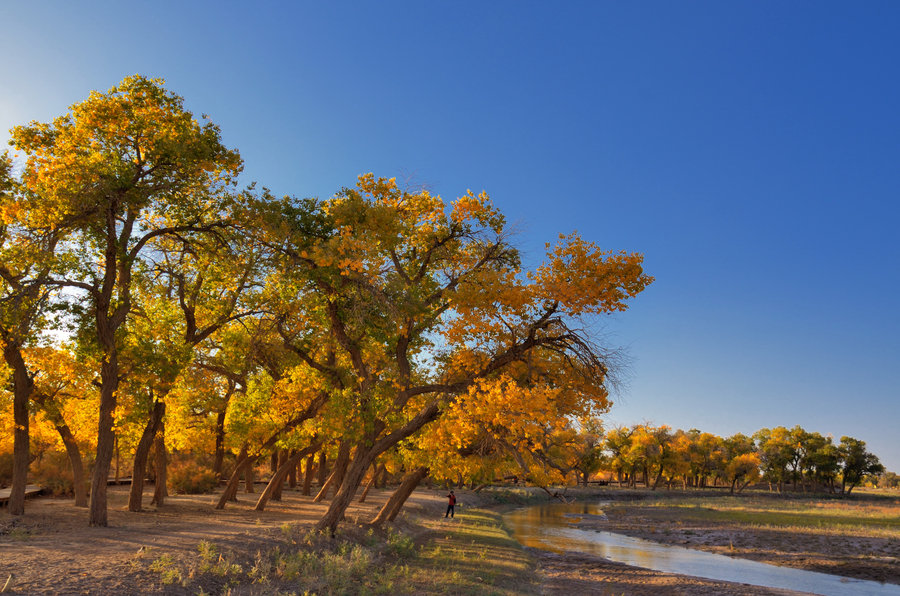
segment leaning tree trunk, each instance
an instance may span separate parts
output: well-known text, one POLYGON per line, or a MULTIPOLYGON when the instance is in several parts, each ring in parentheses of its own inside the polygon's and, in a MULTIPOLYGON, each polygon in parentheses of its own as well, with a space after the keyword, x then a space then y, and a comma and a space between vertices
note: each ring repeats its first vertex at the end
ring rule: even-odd
POLYGON ((337 474, 337 470, 334 470, 328 477, 325 482, 317 493, 313 500, 317 503, 325 499, 328 492, 333 484, 337 474))
POLYGON ((370 479, 367 483, 365 487, 363 492, 358 501, 360 503, 364 503, 370 490, 375 483, 377 477, 379 472, 379 466, 377 462, 374 462, 372 468, 372 475, 370 479))
POLYGON ((334 532, 338 523, 343 519, 345 510, 349 505, 357 489, 360 485, 367 469, 377 457, 401 441, 409 437, 428 423, 437 418, 440 409, 436 401, 428 404, 415 416, 400 428, 380 438, 375 438, 384 428, 376 429, 369 441, 360 442, 357 446, 353 460, 338 491, 325 514, 315 526, 316 530, 321 531, 327 528, 334 532))
POLYGON ((218 509, 223 509, 227 501, 236 500, 240 479, 246 466, 253 465, 254 458, 248 454, 249 445, 245 442, 242 446, 239 454, 235 463, 235 467, 215 508, 218 509))
POLYGON ((303 457, 314 453, 320 448, 321 443, 317 442, 304 449, 297 452, 285 461, 276 471, 266 488, 260 496, 255 507, 256 511, 263 511, 270 499, 274 498, 275 487, 282 484, 289 471, 299 463, 303 457))
POLYGON ((135 451, 131 486, 128 505, 128 511, 137 512, 142 511, 142 500, 147 461, 161 422, 165 409, 165 404, 161 401, 154 401, 149 418, 135 451))
POLYGON ((13 377, 14 447, 13 474, 8 509, 9 513, 13 515, 23 515, 25 511, 25 497, 30 459, 29 414, 28 403, 33 390, 33 381, 29 375, 19 345, 13 342, 6 342, 4 349, 4 358, 13 370, 13 377))
POLYGON ((66 449, 73 475, 75 507, 88 507, 88 496, 83 461, 80 450, 73 434, 64 421, 60 424, 56 424, 56 428, 63 442, 66 449))
POLYGON ((252 455, 249 452, 249 445, 245 442, 242 447, 241 452, 235 464, 235 468, 215 508, 223 509, 228 500, 236 500, 237 489, 241 473, 247 468, 251 468, 260 454, 273 447, 282 434, 298 426, 315 415, 327 399, 327 394, 322 392, 307 408, 282 426, 279 430, 272 434, 261 446, 258 452, 252 455))
POLYGON ((405 476, 400 486, 391 496, 387 502, 372 521, 372 525, 379 525, 387 521, 393 521, 396 517, 408 498, 428 472, 428 468, 423 465, 405 476))
POLYGON ((349 505, 367 470, 378 454, 370 449, 364 449, 361 444, 357 449, 355 456, 344 474, 342 483, 339 487, 326 513, 316 525, 316 530, 321 531, 327 528, 333 535, 338 523, 344 518, 344 513, 349 505))
POLYGON ((349 463, 351 447, 349 441, 341 441, 339 447, 338 456, 335 462, 333 470, 331 474, 314 499, 314 502, 319 502, 325 499, 332 486, 338 490, 342 484, 349 463))
MULTIPOLYGON (((156 478, 154 494, 151 503, 159 507, 164 505, 165 499, 168 495, 167 484, 167 466, 168 460, 165 442, 165 422, 161 419, 159 423, 159 430, 154 441, 155 451, 156 478)), ((164 406, 161 418, 164 413, 164 406)))
MULTIPOLYGON (((282 477, 281 480, 274 484, 274 489, 272 492, 271 499, 277 501, 281 501, 283 488, 286 477, 290 471, 289 467, 286 472, 282 477)), ((281 449, 277 452, 279 453, 276 467, 273 471, 273 481, 275 474, 285 463, 289 458, 288 450, 281 449)), ((269 484, 273 484, 270 480, 269 484)))
POLYGON ((51 421, 58 433, 65 447, 73 475, 73 487, 76 507, 88 507, 87 490, 83 461, 76 439, 64 419, 57 405, 50 396, 36 392, 33 396, 33 400, 44 412, 47 418, 51 421))

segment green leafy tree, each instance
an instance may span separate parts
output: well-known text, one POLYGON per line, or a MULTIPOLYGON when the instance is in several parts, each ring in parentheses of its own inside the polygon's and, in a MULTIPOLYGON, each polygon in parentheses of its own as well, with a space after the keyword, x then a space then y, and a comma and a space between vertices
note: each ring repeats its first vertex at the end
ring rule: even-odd
POLYGON ((885 471, 877 456, 867 451, 865 442, 848 436, 842 436, 839 448, 842 464, 842 473, 841 494, 850 494, 854 488, 868 476, 877 476, 885 471))
POLYGON ((91 484, 90 525, 107 526, 106 488, 114 444, 113 418, 121 372, 119 354, 125 323, 132 309, 134 267, 159 238, 169 235, 210 232, 220 224, 222 195, 242 166, 237 153, 222 146, 218 127, 209 122, 200 122, 184 108, 182 98, 164 89, 162 81, 132 75, 105 93, 92 92, 88 99, 72 106, 69 112, 49 123, 34 123, 13 128, 11 144, 28 158, 21 176, 25 190, 16 208, 17 223, 31 230, 48 229, 60 234, 62 251, 54 270, 54 284, 82 293, 83 336, 101 356, 99 422, 96 459, 91 484))

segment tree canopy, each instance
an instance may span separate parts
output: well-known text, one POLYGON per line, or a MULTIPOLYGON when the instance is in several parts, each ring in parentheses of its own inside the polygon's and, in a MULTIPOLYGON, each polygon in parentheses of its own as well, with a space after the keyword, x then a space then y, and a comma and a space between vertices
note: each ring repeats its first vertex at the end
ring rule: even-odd
MULTIPOLYGON (((276 197, 264 189, 236 187, 242 164, 238 151, 224 146, 219 129, 205 117, 196 118, 161 80, 132 76, 106 92, 94 92, 53 121, 14 127, 10 144, 19 155, 21 168, 5 153, 0 159, 0 332, 9 382, 0 429, 13 429, 15 513, 21 513, 32 445, 42 454, 51 442, 66 448, 77 504, 86 504, 85 467, 91 468, 89 524, 107 524, 106 488, 114 454, 126 453, 134 476, 129 509, 140 511, 144 477, 156 476, 156 502, 165 499, 167 461, 172 455, 176 473, 189 464, 206 470, 193 476, 228 479, 218 507, 235 498, 240 477, 251 483, 256 463, 270 456, 274 475, 256 508, 262 509, 305 458, 305 491, 317 471, 321 487, 317 499, 331 498, 319 529, 333 531, 364 480, 408 472, 403 486, 412 487, 426 474, 448 481, 491 481, 500 475, 548 485, 576 472, 584 481, 605 466, 633 482, 641 474, 647 486, 722 476, 738 491, 761 475, 777 483, 799 478, 834 479, 840 470, 850 488, 879 467, 849 438, 838 447, 815 434, 780 428, 722 439, 711 434, 644 425, 604 432, 601 417, 607 410, 619 352, 592 332, 600 317, 621 311, 654 280, 644 272, 642 254, 606 250, 572 231, 547 244, 543 262, 526 271, 504 216, 486 193, 465 192, 453 201, 370 173, 328 198, 276 197)), ((378 519, 396 515, 400 494, 378 519)), ((0 434, 0 453, 10 448, 7 434, 0 434)))

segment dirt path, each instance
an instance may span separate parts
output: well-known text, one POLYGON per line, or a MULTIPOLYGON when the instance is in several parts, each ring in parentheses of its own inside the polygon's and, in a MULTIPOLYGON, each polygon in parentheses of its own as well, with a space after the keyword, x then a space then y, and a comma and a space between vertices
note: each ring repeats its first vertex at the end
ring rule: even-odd
MULTIPOLYGON (((265 549, 272 535, 288 524, 313 525, 322 515, 329 503, 313 503, 311 498, 286 489, 282 502, 272 502, 264 513, 252 511, 256 495, 241 494, 239 502, 228 505, 224 511, 214 511, 217 495, 171 496, 164 507, 147 507, 145 512, 135 513, 126 510, 129 486, 110 486, 109 491, 109 526, 105 528, 88 528, 88 510, 73 507, 70 499, 41 498, 28 501, 25 515, 17 517, 0 512, 0 588, 11 573, 13 577, 8 594, 147 594, 158 579, 146 571, 147 563, 165 552, 177 558, 197 553, 200 541, 208 541, 224 549, 232 548, 250 553, 265 549)), ((387 491, 372 491, 365 504, 353 503, 346 514, 349 522, 371 519, 387 498, 387 491)), ((441 506, 433 495, 423 493, 413 497, 412 508, 434 501, 435 509, 441 506)), ((148 491, 145 500, 148 504, 153 494, 148 491)), ((170 586, 164 593, 177 593, 170 586)))

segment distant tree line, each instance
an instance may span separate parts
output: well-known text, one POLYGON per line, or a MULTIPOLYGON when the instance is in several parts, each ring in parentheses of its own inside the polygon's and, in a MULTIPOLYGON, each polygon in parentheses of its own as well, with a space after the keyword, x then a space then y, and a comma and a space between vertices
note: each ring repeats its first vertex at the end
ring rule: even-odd
MULTIPOLYGON (((848 494, 865 479, 877 477, 885 471, 877 456, 867 451, 865 442, 845 435, 837 444, 828 436, 806 431, 801 426, 764 428, 749 436, 737 434, 724 438, 697 429, 672 431, 669 427, 639 424, 610 430, 596 447, 598 453, 590 472, 595 473, 605 471, 620 484, 629 486, 699 488, 714 486, 727 486, 734 494, 755 483, 767 483, 770 490, 819 491, 848 494)), ((891 475, 889 481, 896 487, 896 475, 891 475)))

